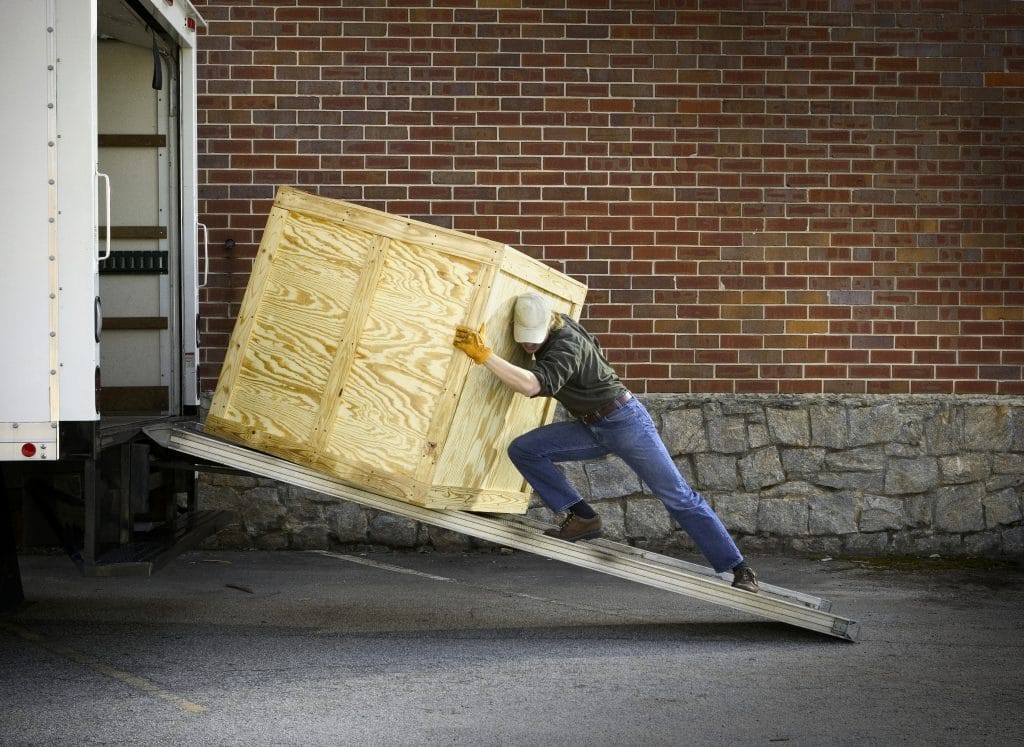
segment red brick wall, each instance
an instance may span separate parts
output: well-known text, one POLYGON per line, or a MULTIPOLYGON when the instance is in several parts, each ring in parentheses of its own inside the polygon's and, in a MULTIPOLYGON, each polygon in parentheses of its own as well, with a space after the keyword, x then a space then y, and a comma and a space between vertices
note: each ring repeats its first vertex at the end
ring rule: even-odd
POLYGON ((200 211, 215 244, 203 308, 203 390, 212 390, 276 185, 286 184, 507 242, 590 285, 584 324, 599 335, 622 375, 636 392, 807 393, 1024 393, 1024 1, 998 0, 380 0, 194 2, 210 25, 200 41, 200 211), (238 244, 231 252, 218 248, 229 237, 238 244))

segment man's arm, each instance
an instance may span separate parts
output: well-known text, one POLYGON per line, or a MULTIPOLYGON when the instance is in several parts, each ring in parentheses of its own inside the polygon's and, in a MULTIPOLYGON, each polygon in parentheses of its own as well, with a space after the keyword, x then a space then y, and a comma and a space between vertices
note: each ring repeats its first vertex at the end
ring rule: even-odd
POLYGON ((485 329, 482 324, 479 331, 461 325, 456 328, 455 338, 453 344, 478 364, 482 364, 511 389, 530 398, 540 392, 540 381, 534 373, 513 364, 497 355, 487 346, 483 334, 485 329))
POLYGON ((538 394, 540 390, 540 381, 534 373, 513 364, 493 353, 485 359, 483 365, 508 387, 525 396, 532 397, 538 394))

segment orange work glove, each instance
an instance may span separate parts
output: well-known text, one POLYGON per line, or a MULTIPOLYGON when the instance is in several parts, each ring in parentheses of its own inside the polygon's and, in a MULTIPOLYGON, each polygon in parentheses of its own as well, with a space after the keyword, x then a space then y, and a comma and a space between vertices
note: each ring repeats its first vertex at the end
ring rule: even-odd
POLYGON ((484 363, 490 356, 493 351, 487 346, 484 338, 485 324, 481 324, 479 331, 475 331, 467 326, 457 325, 453 344, 478 364, 484 363))

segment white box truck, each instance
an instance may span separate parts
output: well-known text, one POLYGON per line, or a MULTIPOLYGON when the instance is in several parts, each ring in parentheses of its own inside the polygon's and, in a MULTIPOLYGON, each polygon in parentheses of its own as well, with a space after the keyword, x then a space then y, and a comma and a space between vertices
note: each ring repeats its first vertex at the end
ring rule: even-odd
POLYGON ((205 271, 205 231, 197 217, 196 88, 196 39, 202 18, 187 0, 4 0, 9 39, 0 47, 3 169, 2 183, 6 236, 0 280, 0 488, 0 528, 6 596, 20 595, 15 544, 59 540, 87 575, 149 570, 220 526, 227 517, 196 510, 194 468, 161 452, 142 432, 152 422, 197 417, 198 291, 205 271))

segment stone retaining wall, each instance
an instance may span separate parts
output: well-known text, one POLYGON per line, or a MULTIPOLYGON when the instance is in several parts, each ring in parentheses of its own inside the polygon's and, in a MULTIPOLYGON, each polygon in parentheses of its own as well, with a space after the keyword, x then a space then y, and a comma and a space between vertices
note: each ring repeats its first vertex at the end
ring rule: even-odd
MULTIPOLYGON (((745 396, 651 395, 642 397, 685 478, 711 502, 744 551, 751 555, 774 553, 846 555, 974 555, 1015 558, 1024 555, 1024 400, 1006 398, 855 396, 745 396)), ((443 550, 470 549, 477 541, 260 477, 205 474, 200 487, 201 507, 236 509, 241 519, 209 542, 218 548, 320 549, 350 544, 371 544, 408 548, 430 545, 443 550)), ((694 549, 657 500, 621 461, 612 457, 568 466, 568 474, 600 512, 609 538, 666 551, 694 549)), ((529 513, 538 517, 552 516, 535 498, 529 513)))

